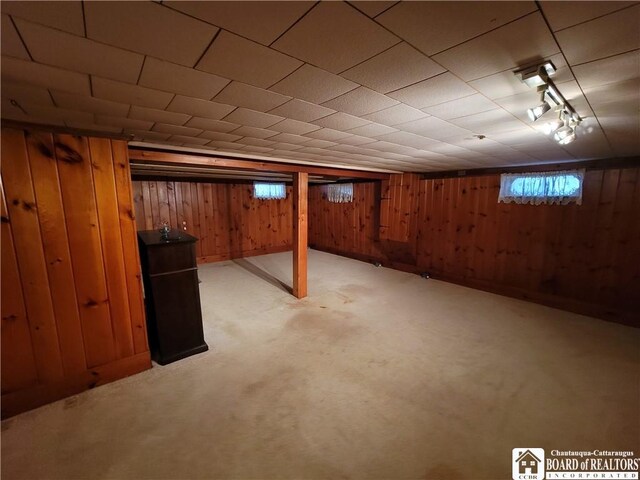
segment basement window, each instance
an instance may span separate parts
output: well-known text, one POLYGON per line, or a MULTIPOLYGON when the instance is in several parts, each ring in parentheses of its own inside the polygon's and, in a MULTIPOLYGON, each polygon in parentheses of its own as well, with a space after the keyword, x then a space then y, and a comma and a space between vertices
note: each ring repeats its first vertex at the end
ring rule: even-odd
POLYGON ((325 185, 325 189, 326 197, 329 202, 336 203, 348 203, 353 202, 353 183, 342 183, 340 184, 331 184, 325 185))
POLYGON ((258 182, 254 182, 254 198, 267 200, 282 199, 286 199, 286 188, 285 183, 276 183, 258 182))
POLYGON ((582 187, 584 176, 584 169, 567 171, 508 174, 502 174, 499 198, 498 202, 536 205, 545 204, 559 204, 564 205, 574 202, 580 205, 582 201, 582 187))

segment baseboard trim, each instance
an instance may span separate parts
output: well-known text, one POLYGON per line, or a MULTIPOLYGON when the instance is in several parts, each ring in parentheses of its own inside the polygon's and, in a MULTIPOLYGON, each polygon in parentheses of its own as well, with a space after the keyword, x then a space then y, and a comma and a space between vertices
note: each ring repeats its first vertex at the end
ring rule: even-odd
POLYGON ((197 262, 198 264, 224 261, 238 258, 242 258, 275 253, 280 253, 293 250, 291 245, 281 245, 283 246, 267 247, 259 249, 247 250, 239 252, 229 252, 222 254, 201 256, 197 257, 197 262))
POLYGON ((37 385, 33 387, 3 394, 1 398, 1 417, 4 419, 78 393, 124 378, 151 368, 150 352, 146 351, 127 358, 117 360, 108 364, 89 369, 84 372, 68 377, 53 383, 37 385))

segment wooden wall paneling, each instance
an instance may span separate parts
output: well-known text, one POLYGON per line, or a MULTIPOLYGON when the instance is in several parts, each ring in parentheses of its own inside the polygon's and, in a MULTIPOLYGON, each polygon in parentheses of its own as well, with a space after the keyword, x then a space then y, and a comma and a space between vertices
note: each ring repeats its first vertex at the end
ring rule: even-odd
POLYGON ((592 268, 596 275, 594 299, 602 302, 607 296, 608 291, 611 287, 611 280, 614 274, 614 267, 611 261, 612 252, 615 256, 617 245, 614 236, 616 226, 614 222, 617 203, 623 200, 619 194, 625 193, 619 191, 620 169, 612 169, 604 171, 602 186, 600 194, 599 211, 596 223, 595 241, 596 247, 595 263, 592 268))
POLYGON ((35 195, 49 285, 56 323, 61 356, 65 374, 76 373, 86 370, 86 361, 83 343, 82 329, 75 289, 69 287, 75 283, 71 262, 64 211, 58 176, 57 164, 54 154, 53 136, 49 133, 32 131, 27 133, 26 140, 29 162, 35 195))
POLYGON ((102 243, 102 250, 115 348, 116 358, 124 358, 134 354, 133 337, 128 297, 128 290, 123 248, 123 241, 120 228, 120 216, 113 161, 110 140, 105 138, 89 138, 89 144, 99 225, 99 229, 102 243))
MULTIPOLYGON (((153 213, 151 205, 151 191, 150 182, 144 181, 140 183, 142 187, 141 191, 143 196, 144 223, 144 230, 151 230, 156 228, 156 224, 154 222, 153 213)), ((152 191, 155 193, 155 190, 152 191)))
POLYGON ((62 378, 64 373, 46 265, 42 244, 35 196, 23 132, 19 130, 4 129, 1 137, 2 174, 17 260, 20 273, 20 278, 31 334, 39 380, 44 381, 54 381, 62 378))
POLYGON ((176 200, 175 183, 171 181, 166 182, 167 188, 167 192, 170 224, 173 229, 179 230, 181 226, 178 220, 178 213, 177 209, 176 200))
POLYGON ((38 375, 27 315, 14 247, 10 220, 5 201, 4 189, 0 181, 0 194, 2 222, 1 227, 1 256, 0 260, 1 274, 1 296, 0 300, 1 318, 1 358, 2 394, 20 390, 35 385, 38 381, 38 375))
POLYGON ((55 134, 54 139, 64 208, 67 221, 70 250, 83 329, 84 344, 88 367, 106 364, 116 359, 116 355, 102 253, 103 249, 100 235, 91 164, 87 139, 81 137, 55 134))
POLYGON ((199 203, 198 191, 196 182, 189 184, 190 198, 190 205, 192 213, 192 219, 191 228, 194 235, 199 239, 196 243, 196 253, 202 256, 205 255, 205 251, 201 228, 201 218, 200 213, 201 207, 199 203))
POLYGON ((111 140, 115 178, 116 189, 125 273, 129 305, 131 334, 135 354, 140 354, 149 350, 146 334, 146 328, 140 263, 136 230, 136 217, 133 213, 132 185, 128 157, 127 143, 123 141, 111 140))
POLYGON ((594 288, 593 284, 583 285, 584 279, 589 278, 589 262, 593 256, 593 251, 597 218, 599 214, 599 200, 604 172, 600 170, 586 172, 583 187, 583 198, 580 210, 581 214, 577 222, 575 230, 577 237, 577 241, 572 249, 571 262, 568 270, 573 273, 573 280, 568 284, 568 289, 564 294, 570 297, 579 298, 581 289, 592 298, 594 288))
POLYGON ((640 284, 640 249, 632 249, 632 245, 640 245, 640 222, 627 221, 640 211, 640 169, 622 169, 620 175, 618 195, 613 223, 615 230, 615 236, 616 248, 612 250, 610 261, 614 266, 614 274, 609 279, 607 301, 612 302, 616 301, 616 297, 623 299, 628 299, 625 305, 628 308, 634 308, 633 301, 629 300, 635 297, 635 308, 639 308, 640 300, 637 299, 637 290, 633 289, 640 284))
POLYGON ((145 229, 144 221, 144 217, 145 213, 144 208, 142 190, 142 182, 138 181, 132 183, 132 189, 133 199, 134 213, 136 224, 141 230, 145 229))

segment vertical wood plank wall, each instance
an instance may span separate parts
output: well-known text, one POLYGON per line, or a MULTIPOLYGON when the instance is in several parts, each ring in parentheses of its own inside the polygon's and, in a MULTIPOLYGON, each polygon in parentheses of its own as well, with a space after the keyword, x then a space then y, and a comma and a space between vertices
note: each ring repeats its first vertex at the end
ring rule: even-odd
MULTIPOLYGON (((309 244, 314 248, 366 260, 374 260, 393 267, 416 272, 429 272, 432 276, 475 287, 640 326, 640 192, 640 168, 588 170, 584 180, 583 205, 522 205, 498 203, 500 175, 428 180, 410 180, 411 187, 395 198, 396 206, 381 202, 389 211, 380 213, 380 235, 376 225, 376 183, 354 184, 355 202, 348 204, 333 204, 323 199, 321 186, 310 187, 309 215, 310 219, 309 244), (406 227, 395 216, 408 214, 410 219, 407 242, 397 241, 405 236, 406 227), (384 227, 398 230, 384 233, 384 227)), ((390 183, 400 184, 401 180, 392 178, 390 183)))
POLYGON ((198 262, 210 262, 292 250, 292 188, 287 186, 287 198, 280 200, 261 200, 253 198, 253 186, 249 183, 232 184, 157 180, 133 180, 135 210, 138 230, 156 229, 162 221, 168 221, 172 229, 182 229, 198 238, 196 249, 198 262))
POLYGON ((2 324, 2 416, 5 417, 113 380, 150 368, 135 232, 130 176, 126 142, 25 130, 2 128, 2 324))

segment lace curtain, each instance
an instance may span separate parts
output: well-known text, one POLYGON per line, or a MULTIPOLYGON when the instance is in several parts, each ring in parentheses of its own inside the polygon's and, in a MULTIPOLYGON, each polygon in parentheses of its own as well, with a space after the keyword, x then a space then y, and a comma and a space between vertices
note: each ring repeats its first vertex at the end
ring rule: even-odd
POLYGON ((325 189, 328 201, 334 203, 348 203, 353 201, 353 183, 343 183, 341 184, 329 184, 325 186, 325 189))
POLYGON ((284 183, 270 183, 254 182, 254 198, 261 199, 282 199, 286 198, 286 188, 284 183))
POLYGON ((560 204, 565 205, 571 202, 576 202, 579 206, 582 202, 582 187, 585 170, 577 170, 554 172, 542 172, 511 174, 502 174, 499 198, 498 202, 524 204, 560 204))

